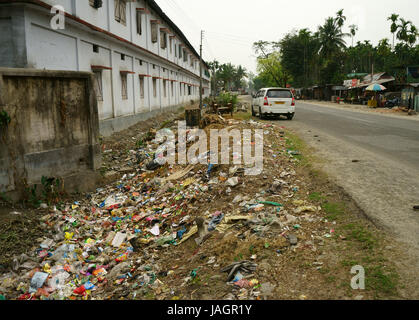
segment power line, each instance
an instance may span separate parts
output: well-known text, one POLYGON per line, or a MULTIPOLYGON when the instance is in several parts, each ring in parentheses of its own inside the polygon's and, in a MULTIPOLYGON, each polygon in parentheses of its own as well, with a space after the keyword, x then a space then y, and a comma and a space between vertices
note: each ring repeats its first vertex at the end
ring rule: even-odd
POLYGON ((167 4, 171 4, 172 8, 173 8, 181 14, 181 16, 182 16, 187 19, 192 27, 198 29, 196 30, 200 30, 202 29, 187 13, 179 6, 175 0, 165 0, 169 3, 167 4))
MULTIPOLYGON (((170 1, 172 2, 169 2, 169 0, 165 0, 164 4, 165 4, 168 9, 170 9, 170 11, 176 18, 177 19, 171 19, 173 20, 179 21, 175 24, 181 24, 183 29, 185 30, 186 29, 190 35, 192 35, 194 39, 199 39, 199 33, 196 31, 201 29, 193 22, 193 20, 186 15, 183 10, 180 9, 178 5, 171 0, 170 1)), ((197 49, 195 45, 192 46, 196 49, 197 49)))
POLYGON ((230 38, 234 38, 239 40, 250 41, 254 41, 254 39, 249 37, 245 37, 243 36, 230 34, 226 33, 211 31, 206 31, 209 33, 216 35, 220 35, 225 36, 230 38))
POLYGON ((249 42, 237 40, 229 38, 217 36, 212 35, 208 35, 208 37, 222 41, 229 42, 227 43, 234 44, 249 47, 251 47, 253 44, 249 42))

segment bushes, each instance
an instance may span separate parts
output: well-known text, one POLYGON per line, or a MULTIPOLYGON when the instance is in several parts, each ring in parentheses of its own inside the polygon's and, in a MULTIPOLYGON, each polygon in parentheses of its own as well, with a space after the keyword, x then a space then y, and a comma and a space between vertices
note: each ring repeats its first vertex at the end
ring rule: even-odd
POLYGON ((216 103, 222 107, 227 107, 227 106, 230 102, 233 106, 233 107, 237 106, 238 102, 238 96, 227 92, 223 93, 220 93, 220 95, 216 97, 216 103))

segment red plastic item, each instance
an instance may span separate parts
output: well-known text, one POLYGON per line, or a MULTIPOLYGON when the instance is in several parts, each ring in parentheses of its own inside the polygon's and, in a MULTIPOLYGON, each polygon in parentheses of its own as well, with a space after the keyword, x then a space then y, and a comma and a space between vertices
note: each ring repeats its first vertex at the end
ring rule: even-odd
POLYGON ((79 287, 74 290, 73 293, 79 295, 83 295, 83 297, 86 293, 86 290, 84 285, 83 285, 79 287))

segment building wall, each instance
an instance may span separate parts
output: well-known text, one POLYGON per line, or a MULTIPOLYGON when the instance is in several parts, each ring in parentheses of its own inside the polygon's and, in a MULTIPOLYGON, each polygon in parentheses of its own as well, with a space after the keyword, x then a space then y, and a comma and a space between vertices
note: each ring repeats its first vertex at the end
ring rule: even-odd
POLYGON ((0 53, 1 65, 5 67, 25 67, 27 63, 26 51, 25 21, 24 11, 22 7, 0 7, 0 53))
MULTIPOLYGON (((144 1, 127 2, 126 25, 116 22, 114 15, 114 0, 103 0, 103 8, 95 9, 91 7, 88 0, 61 0, 59 1, 42 1, 49 5, 62 5, 67 13, 72 15, 76 18, 66 17, 64 30, 55 30, 51 28, 50 21, 53 15, 48 8, 32 4, 0 4, 0 17, 13 9, 13 25, 0 19, 0 27, 7 31, 11 26, 23 33, 24 45, 13 44, 13 52, 0 49, 0 66, 19 67, 53 70, 93 71, 92 66, 105 67, 101 70, 103 101, 98 101, 99 118, 102 122, 122 117, 130 117, 157 111, 162 112, 167 108, 176 106, 199 99, 199 90, 192 86, 191 95, 188 95, 188 88, 184 83, 199 85, 199 63, 190 64, 190 56, 186 63, 178 54, 178 45, 183 44, 179 36, 172 32, 172 51, 170 52, 170 38, 167 34, 167 49, 161 49, 159 31, 156 44, 151 42, 151 20, 159 20, 158 29, 165 28, 171 30, 163 19, 151 11, 144 1), (142 35, 137 34, 136 17, 137 8, 145 9, 151 12, 142 14, 142 35), (121 71, 130 71, 127 75, 127 99, 123 99, 121 87, 121 71), (140 98, 140 75, 144 75, 144 98, 140 98), (9 60, 20 47, 20 62, 9 60), (174 80, 174 96, 170 95, 171 85, 169 80, 174 80), (100 52, 93 52, 93 45, 97 45, 100 52), (166 97, 163 91, 166 80, 166 97), (154 93, 154 84, 156 88, 156 97, 154 93), (125 60, 120 59, 123 53, 125 60)), ((125 129, 123 127, 113 126, 113 130, 125 129)), ((4 35, 0 35, 6 41, 12 41, 4 35)))
POLYGON ((67 179, 77 182, 79 186, 83 185, 82 178, 100 167, 100 147, 98 139, 99 125, 95 95, 91 89, 93 84, 93 79, 90 73, 34 70, 32 69, 0 68, 0 109, 6 111, 12 120, 9 125, 0 129, 1 139, 3 143, 0 149, 0 192, 11 192, 24 193, 26 185, 39 184, 43 176, 67 179))

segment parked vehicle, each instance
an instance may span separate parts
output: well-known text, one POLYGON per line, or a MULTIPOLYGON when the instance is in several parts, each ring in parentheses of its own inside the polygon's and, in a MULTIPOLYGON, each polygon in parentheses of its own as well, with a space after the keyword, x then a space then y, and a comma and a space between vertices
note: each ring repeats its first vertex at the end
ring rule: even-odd
POLYGON ((276 116, 274 117, 286 116, 288 120, 292 120, 295 114, 295 98, 292 93, 291 89, 281 88, 265 88, 258 91, 253 99, 252 104, 252 115, 255 116, 258 114, 260 119, 264 119, 269 116, 276 116))
POLYGON ((383 107, 390 108, 401 105, 401 92, 388 92, 384 94, 385 103, 383 107))
POLYGON ((392 108, 396 106, 400 106, 401 103, 401 99, 397 97, 398 98, 390 99, 392 100, 387 100, 385 103, 385 107, 388 108, 392 108))

